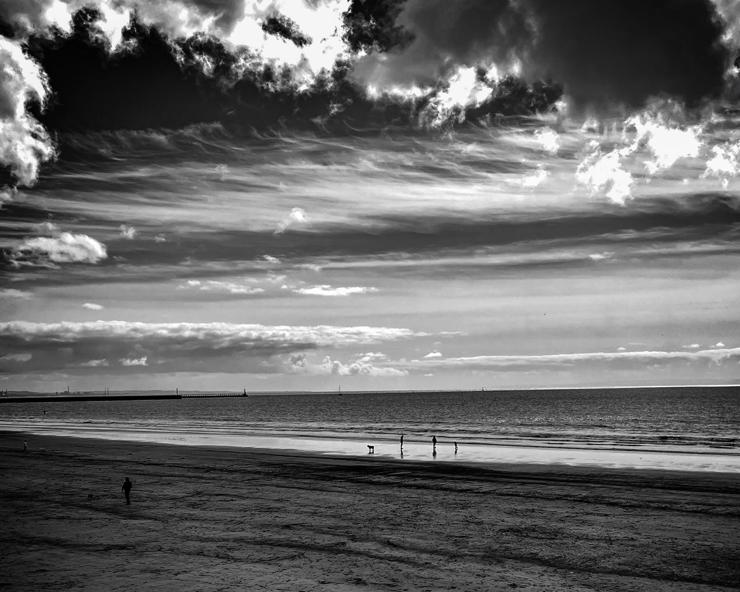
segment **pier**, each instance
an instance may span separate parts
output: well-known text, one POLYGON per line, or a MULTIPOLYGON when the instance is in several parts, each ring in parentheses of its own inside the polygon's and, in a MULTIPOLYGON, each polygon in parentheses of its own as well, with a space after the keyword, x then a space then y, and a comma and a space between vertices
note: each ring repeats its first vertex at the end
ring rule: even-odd
POLYGON ((112 401, 135 400, 150 400, 181 399, 182 396, 173 394, 169 395, 165 394, 161 395, 125 394, 120 395, 98 394, 66 394, 64 395, 40 395, 18 396, 6 396, 0 397, 0 403, 16 403, 39 402, 51 403, 58 402, 85 401, 112 401))
POLYGON ((206 392, 167 394, 134 394, 82 393, 68 393, 57 395, 22 395, 0 396, 0 403, 18 403, 41 402, 47 403, 64 402, 99 401, 120 401, 143 400, 177 400, 199 398, 241 398, 248 397, 247 393, 229 392, 218 392, 214 393, 206 392))
POLYGON ((183 399, 198 398, 239 398, 248 397, 247 393, 241 393, 227 392, 225 393, 202 393, 184 394, 180 394, 179 397, 183 399))

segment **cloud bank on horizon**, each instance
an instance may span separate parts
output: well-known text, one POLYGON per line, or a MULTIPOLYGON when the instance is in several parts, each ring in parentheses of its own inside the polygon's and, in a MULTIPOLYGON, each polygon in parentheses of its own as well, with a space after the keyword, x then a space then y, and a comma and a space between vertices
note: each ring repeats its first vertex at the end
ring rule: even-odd
POLYGON ((713 344, 740 324, 737 317, 740 156, 740 6, 731 0, 366 0, 8 0, 0 6, 0 317, 12 348, 1 359, 0 376, 41 385, 44 377, 165 376, 195 368, 203 374, 302 377, 324 386, 335 376, 415 387, 492 376, 509 384, 592 384, 605 374, 611 382, 640 382, 640 370, 656 381, 733 381, 737 364, 736 347, 683 350, 681 343, 713 344), (295 340, 295 330, 321 327, 406 332, 350 344, 338 338, 295 340), (223 348, 211 329, 217 322, 234 342, 223 348), (261 327, 247 346, 242 339, 245 326, 261 327), (279 341, 266 334, 282 325, 292 329, 279 341), (616 349, 634 341, 647 344, 624 353, 616 349), (127 328, 117 344, 116 322, 127 328), (186 330, 183 317, 199 325, 186 330))

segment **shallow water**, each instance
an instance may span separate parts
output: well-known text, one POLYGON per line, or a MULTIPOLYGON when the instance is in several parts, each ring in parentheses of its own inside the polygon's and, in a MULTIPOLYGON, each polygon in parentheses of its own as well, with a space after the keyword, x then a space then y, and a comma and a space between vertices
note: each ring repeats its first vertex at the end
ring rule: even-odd
POLYGON ((518 462, 584 464, 604 466, 740 472, 740 387, 693 387, 689 388, 603 389, 532 391, 267 395, 233 398, 205 398, 174 400, 26 403, 0 405, 0 429, 21 429, 37 433, 201 445, 218 445, 275 448, 350 455, 368 454, 367 444, 375 446, 375 455, 400 457, 400 434, 404 434, 404 459, 470 462, 518 462), (431 442, 433 434, 438 440, 436 457, 431 442))

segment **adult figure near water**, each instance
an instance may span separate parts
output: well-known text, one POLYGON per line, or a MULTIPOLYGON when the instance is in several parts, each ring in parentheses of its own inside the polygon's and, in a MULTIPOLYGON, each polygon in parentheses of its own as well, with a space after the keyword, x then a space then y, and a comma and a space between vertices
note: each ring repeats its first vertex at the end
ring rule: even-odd
POLYGON ((404 434, 401 434, 400 437, 400 447, 403 448, 404 440, 404 434))
POLYGON ((433 447, 434 448, 436 448, 437 442, 436 435, 433 435, 432 439, 433 447))
POLYGON ((126 477, 122 485, 122 490, 125 496, 127 505, 130 505, 130 493, 133 485, 129 478, 130 477, 126 477))

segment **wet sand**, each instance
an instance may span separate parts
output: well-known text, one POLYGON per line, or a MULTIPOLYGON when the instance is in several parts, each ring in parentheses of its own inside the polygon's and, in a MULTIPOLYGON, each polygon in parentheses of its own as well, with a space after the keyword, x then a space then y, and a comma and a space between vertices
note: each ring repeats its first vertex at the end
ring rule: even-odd
POLYGON ((325 457, 266 450, 193 447, 0 433, 0 521, 0 590, 176 590, 180 591, 253 590, 358 590, 695 591, 740 589, 740 475, 533 465, 469 466, 447 463, 397 461, 372 457, 325 457), (126 506, 120 489, 124 475, 133 479, 132 505, 126 506))

